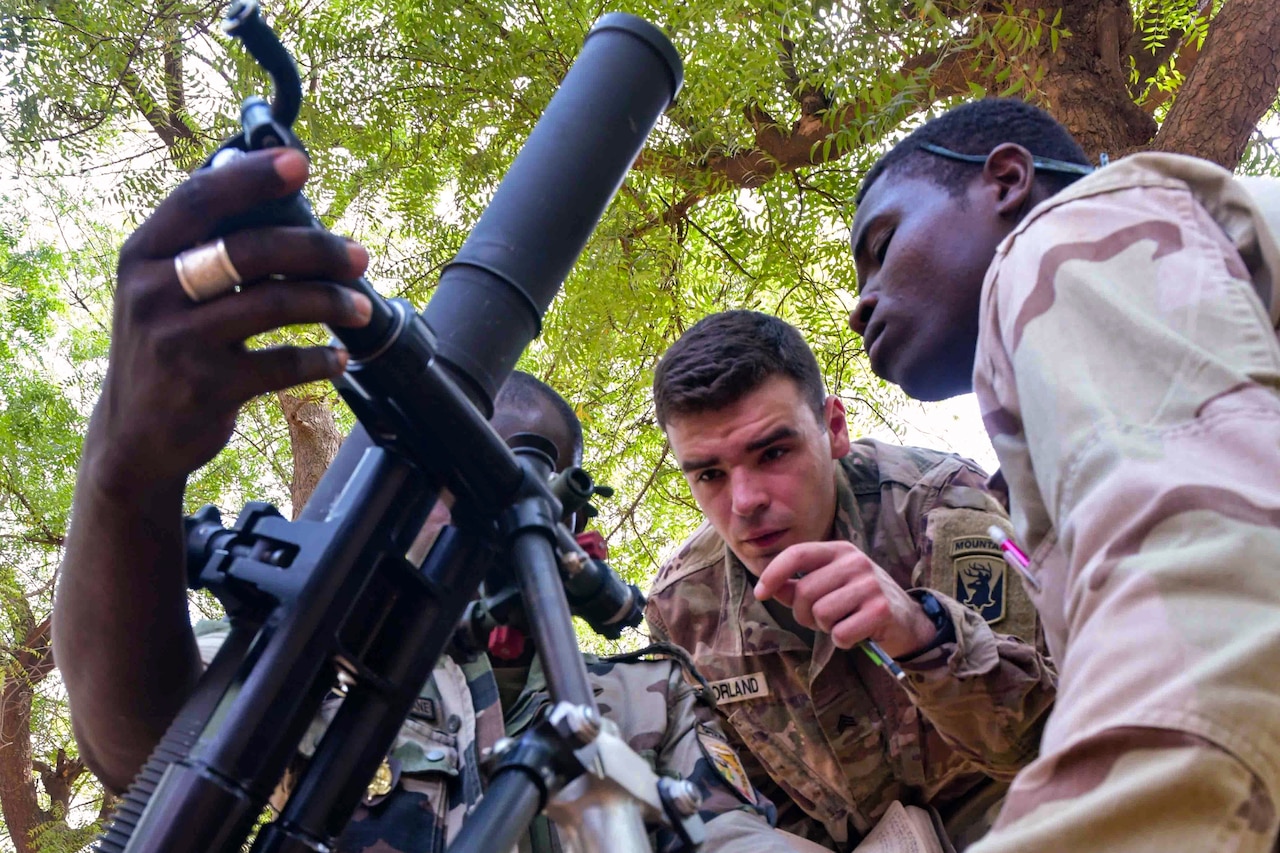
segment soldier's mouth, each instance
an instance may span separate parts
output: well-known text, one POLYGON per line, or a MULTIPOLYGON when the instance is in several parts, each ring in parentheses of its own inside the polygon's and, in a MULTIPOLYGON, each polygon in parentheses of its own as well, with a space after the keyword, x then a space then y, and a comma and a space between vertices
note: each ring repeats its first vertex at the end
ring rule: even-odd
POLYGON ((743 540, 753 547, 763 549, 778 543, 787 533, 787 529, 781 529, 743 540))
POLYGON ((868 323, 863 334, 863 343, 864 351, 869 352, 876 340, 884 329, 885 324, 877 318, 868 323))

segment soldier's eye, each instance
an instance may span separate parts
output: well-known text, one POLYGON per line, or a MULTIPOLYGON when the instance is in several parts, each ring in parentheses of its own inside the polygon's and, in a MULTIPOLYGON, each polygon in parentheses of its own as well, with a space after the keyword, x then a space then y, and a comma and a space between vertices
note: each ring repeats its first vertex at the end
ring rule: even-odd
POLYGON ((718 479, 723 473, 714 469, 709 469, 699 472, 695 479, 698 483, 708 483, 718 479))
POLYGON ((873 254, 878 264, 883 264, 890 243, 894 235, 894 229, 885 229, 881 234, 876 244, 873 249, 873 254))

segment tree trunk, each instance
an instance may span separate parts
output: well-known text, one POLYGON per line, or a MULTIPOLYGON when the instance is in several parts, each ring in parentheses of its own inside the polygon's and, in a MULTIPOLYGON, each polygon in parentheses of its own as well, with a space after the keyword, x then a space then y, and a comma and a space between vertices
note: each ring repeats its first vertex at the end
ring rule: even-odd
POLYGON ((33 774, 30 723, 32 692, 21 676, 6 676, 5 684, 0 696, 0 805, 10 837, 18 853, 35 853, 36 849, 31 839, 31 832, 47 820, 47 814, 39 808, 36 787, 33 774))
POLYGON ((276 395, 284 412, 289 427, 293 459, 293 475, 290 487, 293 518, 297 517, 337 452, 343 438, 338 429, 332 409, 323 399, 299 396, 283 390, 276 395))
POLYGON ((1155 147, 1161 150, 1192 154, 1216 162, 1230 170, 1238 164, 1254 127, 1275 101, 1280 79, 1280 15, 1275 0, 1233 0, 1224 6, 1211 25, 1198 61, 1181 88, 1155 141, 1155 147))
POLYGON ((1051 113, 1070 130, 1088 154, 1095 158, 1104 151, 1114 158, 1145 146, 1157 132, 1157 122, 1134 103, 1129 93, 1127 75, 1127 57, 1122 54, 1132 35, 1133 22, 1128 3, 1117 0, 1081 3, 1039 2, 1018 4, 1026 8, 1042 8, 1050 18, 1062 6, 1062 23, 1073 35, 1059 42, 1057 51, 1051 53, 1047 37, 1043 40, 1041 57, 1046 73, 1038 86, 1051 113))
POLYGON ((53 668, 48 617, 37 625, 23 601, 18 609, 27 624, 27 630, 19 648, 3 671, 4 684, 0 691, 0 808, 11 839, 18 853, 37 853, 30 833, 54 818, 54 814, 39 807, 35 782, 30 721, 35 687, 53 668))

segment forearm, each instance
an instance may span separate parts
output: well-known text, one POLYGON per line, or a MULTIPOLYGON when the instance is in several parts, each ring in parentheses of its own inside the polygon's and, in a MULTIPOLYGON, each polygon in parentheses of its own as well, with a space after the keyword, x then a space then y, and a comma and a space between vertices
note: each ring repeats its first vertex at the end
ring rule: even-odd
POLYGON ((937 595, 955 623, 956 641, 901 664, 908 675, 905 684, 918 708, 947 742, 962 752, 996 778, 1009 778, 1036 755, 1044 723, 1056 695, 1056 673, 1046 657, 1036 648, 1016 638, 995 633, 979 616, 951 599, 937 595))
POLYGON ((1193 736, 1151 728, 1129 728, 1105 731, 1075 742, 1070 748, 1041 758, 1013 783, 994 830, 969 849, 973 853, 1017 853, 1040 850, 1105 851, 1109 853, 1163 853, 1170 850, 1262 853, 1275 850, 1276 809, 1263 780, 1235 757, 1193 736), (1089 779, 1089 785, 1071 784, 1077 779, 1089 779))
POLYGON ((67 687, 75 733, 90 766, 110 788, 120 789, 127 785, 193 687, 200 665, 187 614, 181 515, 183 482, 136 493, 113 487, 109 477, 103 476, 90 446, 82 462, 67 545, 56 594, 53 639, 56 658, 67 687))

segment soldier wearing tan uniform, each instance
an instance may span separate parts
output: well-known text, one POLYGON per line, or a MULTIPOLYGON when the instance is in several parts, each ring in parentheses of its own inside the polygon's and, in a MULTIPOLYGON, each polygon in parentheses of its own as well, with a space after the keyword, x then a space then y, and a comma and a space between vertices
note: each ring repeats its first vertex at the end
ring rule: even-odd
POLYGON ((1054 671, 1036 648, 1035 613, 1019 579, 1005 565, 987 528, 1009 524, 998 502, 984 490, 985 477, 973 464, 954 455, 850 439, 840 398, 825 395, 816 361, 797 331, 777 318, 743 310, 713 315, 692 327, 663 357, 654 380, 658 417, 707 521, 660 570, 645 613, 654 637, 684 646, 713 687, 725 727, 748 764, 748 773, 779 806, 779 826, 839 850, 852 848, 895 801, 930 808, 958 848, 986 830, 1009 779, 1033 757, 1054 690, 1054 671), (900 682, 859 644, 869 638, 898 660, 906 676, 900 682))
POLYGON ((919 397, 938 398, 974 388, 1008 485, 1016 536, 1029 556, 1035 600, 1061 671, 1060 697, 1045 731, 1041 757, 1017 777, 995 830, 975 851, 1271 851, 1278 845, 1280 788, 1280 563, 1280 299, 1280 183, 1236 178, 1214 164, 1175 155, 1139 154, 1089 174, 1084 153, 1050 116, 1018 102, 984 101, 958 108, 907 136, 868 176, 855 222, 854 241, 863 301, 850 320, 868 345, 876 371, 919 397), (939 329, 929 352, 907 347, 908 339, 939 329))

